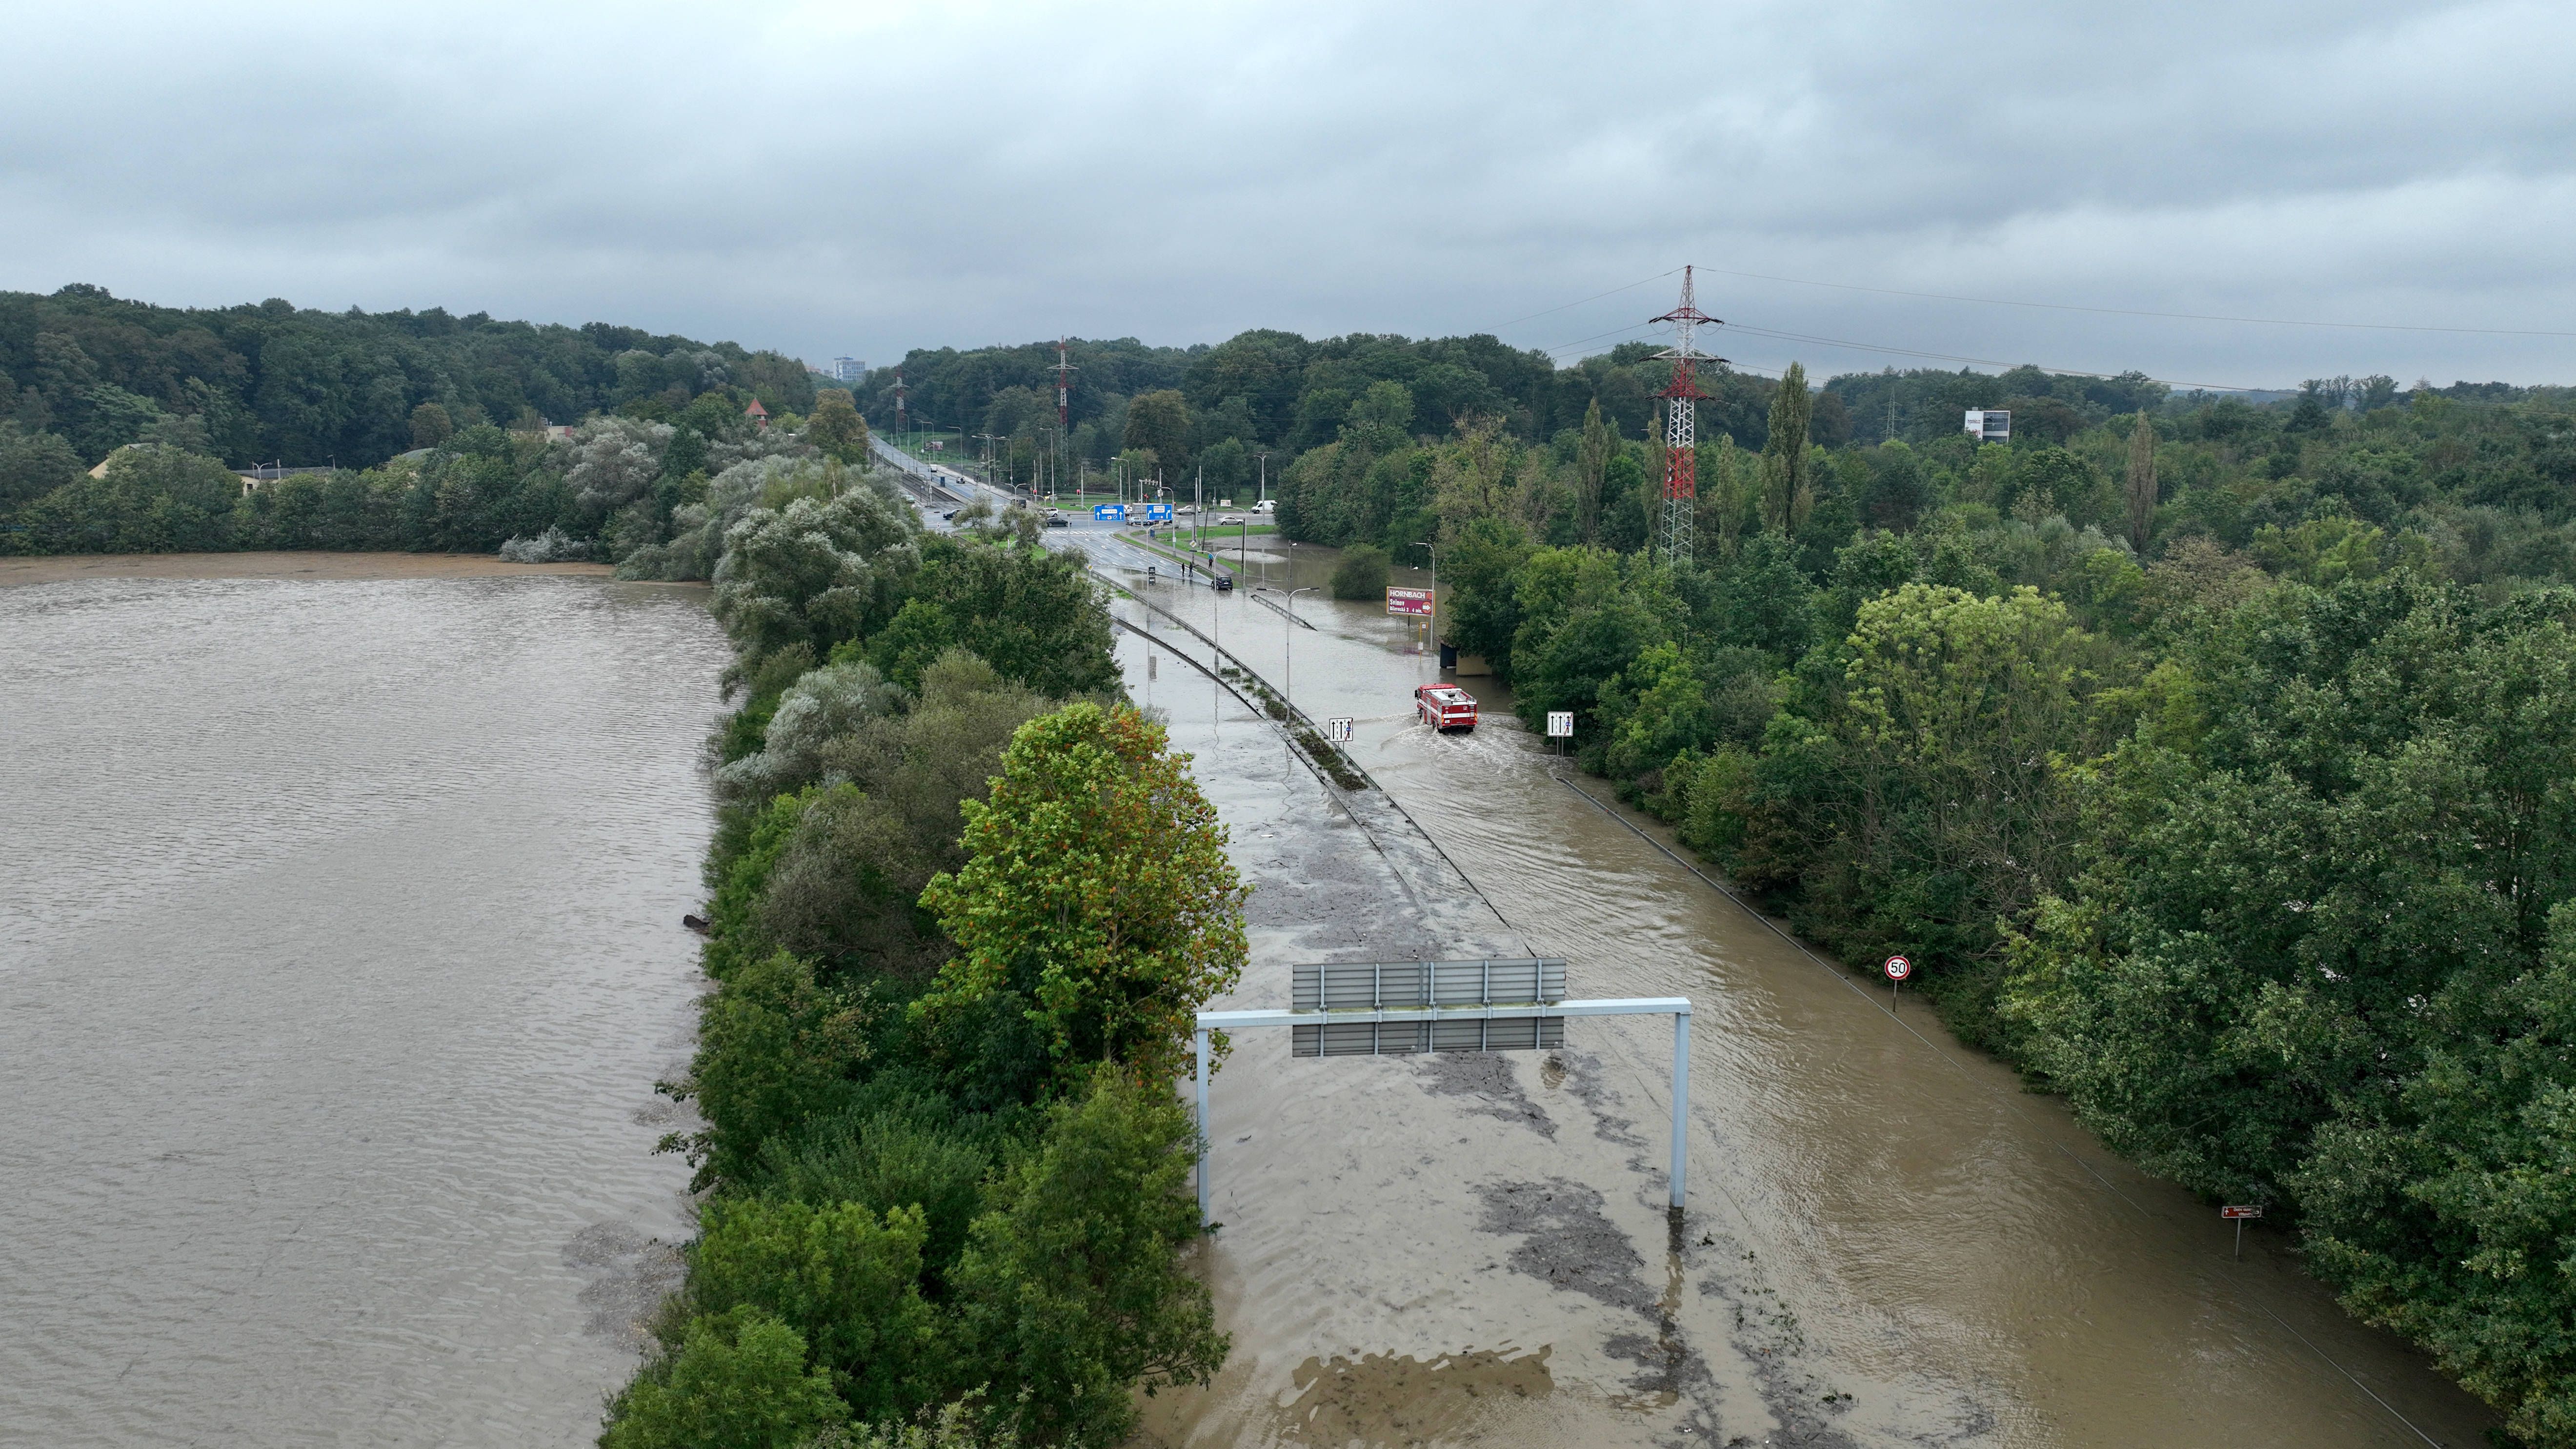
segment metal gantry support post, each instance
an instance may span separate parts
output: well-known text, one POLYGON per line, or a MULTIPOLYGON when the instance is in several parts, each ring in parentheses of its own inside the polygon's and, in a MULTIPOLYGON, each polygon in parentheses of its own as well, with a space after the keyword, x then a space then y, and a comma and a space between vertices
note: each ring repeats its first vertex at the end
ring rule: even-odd
POLYGON ((1688 1102, 1688 1065, 1691 1013, 1685 1001, 1674 1013, 1674 1041, 1669 1181, 1669 1207, 1677 1214, 1684 1208, 1686 1172, 1686 1125, 1688 1102))
POLYGON ((1213 1149, 1213 1126, 1210 1105, 1211 1031, 1358 1023, 1393 1023, 1671 1014, 1674 1018, 1673 1077, 1668 1194, 1669 1209, 1677 1213, 1685 1207, 1690 1001, 1686 997, 1573 1000, 1531 1004, 1346 1009, 1319 1011, 1274 1010, 1202 1011, 1195 1015, 1197 1122, 1202 1148, 1195 1174, 1202 1228, 1210 1224, 1212 1203, 1210 1161, 1213 1149))
POLYGON ((1209 1224, 1211 1207, 1209 1161, 1213 1149, 1212 1124, 1209 1105, 1211 1066, 1210 1029, 1201 1024, 1195 1032, 1196 1057, 1197 1125, 1201 1140, 1201 1152, 1197 1163, 1196 1180, 1199 1214, 1203 1228, 1209 1224))

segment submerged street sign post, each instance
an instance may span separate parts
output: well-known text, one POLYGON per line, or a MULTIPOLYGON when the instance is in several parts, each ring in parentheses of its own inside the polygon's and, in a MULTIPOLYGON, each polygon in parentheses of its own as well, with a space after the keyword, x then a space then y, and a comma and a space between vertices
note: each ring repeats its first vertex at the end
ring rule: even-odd
POLYGON ((1889 957, 1883 967, 1884 973, 1891 983, 1891 998, 1893 1002, 1899 984, 1910 975, 1912 967, 1909 959, 1901 955, 1889 957))
POLYGON ((1433 595, 1431 590, 1401 587, 1389 587, 1386 591, 1386 611, 1391 615, 1411 617, 1429 617, 1433 611, 1433 595))
POLYGON ((1285 1010, 1203 1011, 1196 1014, 1197 1122, 1204 1143, 1196 1177, 1202 1225, 1210 1220, 1212 1128, 1210 1109, 1211 1032, 1289 1026, 1293 1057, 1412 1055, 1427 1052, 1549 1049, 1563 1044, 1565 1020, 1576 1017, 1671 1014, 1674 1020, 1669 1206, 1676 1213, 1684 1206, 1690 1000, 1682 997, 1567 1000, 1565 961, 1554 957, 1493 960, 1314 964, 1293 967, 1292 1006, 1285 1010))
POLYGON ((2236 1225, 2234 1257, 2241 1261, 2244 1224, 2248 1219, 2258 1219, 2263 1215, 2261 1207, 2252 1205, 2226 1205, 2221 1207, 2220 1214, 2223 1221, 2231 1221, 2236 1225))
POLYGON ((1354 737, 1355 725, 1355 717, 1330 717, 1327 726, 1327 738, 1334 743, 1350 743, 1354 737))

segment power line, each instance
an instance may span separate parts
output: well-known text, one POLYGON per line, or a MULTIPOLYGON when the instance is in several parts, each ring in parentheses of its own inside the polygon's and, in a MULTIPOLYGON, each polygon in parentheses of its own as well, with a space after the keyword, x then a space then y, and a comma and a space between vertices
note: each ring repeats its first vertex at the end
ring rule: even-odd
POLYGON ((1682 268, 1675 268, 1577 301, 1530 314, 1495 325, 1495 331, 1540 317, 1549 315, 1639 287, 1670 276, 1682 268))
POLYGON ((2386 330, 2477 335, 2565 338, 2576 337, 2576 331, 2482 328, 2399 324, 2332 322, 2209 314, 2189 314, 1926 293, 1710 268, 1702 268, 1722 275, 1841 290, 1911 298, 2171 320, 2188 320, 2353 330, 2386 330))

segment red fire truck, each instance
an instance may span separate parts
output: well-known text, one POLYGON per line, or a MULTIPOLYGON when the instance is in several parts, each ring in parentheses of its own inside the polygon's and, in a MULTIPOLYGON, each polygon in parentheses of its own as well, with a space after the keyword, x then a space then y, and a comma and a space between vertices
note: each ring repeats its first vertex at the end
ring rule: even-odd
POLYGON ((1478 709, 1476 700, 1464 690, 1453 685, 1435 684, 1418 687, 1415 694, 1418 718, 1440 732, 1455 730, 1471 733, 1477 723, 1478 709))

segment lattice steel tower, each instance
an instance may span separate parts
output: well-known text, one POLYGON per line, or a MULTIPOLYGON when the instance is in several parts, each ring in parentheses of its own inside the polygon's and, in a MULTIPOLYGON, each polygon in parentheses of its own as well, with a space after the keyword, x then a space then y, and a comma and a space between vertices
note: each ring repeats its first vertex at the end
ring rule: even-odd
POLYGON ((1679 307, 1652 320, 1676 324, 1677 346, 1656 356, 1674 362, 1672 381, 1657 396, 1666 401, 1666 448, 1662 542, 1667 562, 1678 565, 1690 562, 1696 499, 1695 402, 1709 396, 1696 385, 1696 367, 1702 362, 1727 361, 1696 351, 1693 334, 1698 324, 1724 325, 1695 308, 1693 266, 1686 265, 1679 307))

